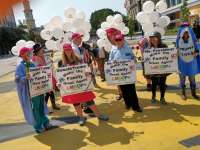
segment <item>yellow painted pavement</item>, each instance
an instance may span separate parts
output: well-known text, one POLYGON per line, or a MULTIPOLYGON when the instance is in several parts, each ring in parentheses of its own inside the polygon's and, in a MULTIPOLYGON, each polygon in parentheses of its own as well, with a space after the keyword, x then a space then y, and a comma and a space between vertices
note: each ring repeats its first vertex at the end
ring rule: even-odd
MULTIPOLYGON (((138 78, 137 91, 140 101, 140 103, 144 110, 144 113, 134 113, 132 110, 128 111, 125 109, 122 101, 116 101, 115 98, 116 88, 107 86, 105 83, 102 83, 98 80, 99 85, 101 88, 95 90, 97 97, 96 102, 101 112, 109 115, 110 119, 108 122, 100 122, 95 118, 89 119, 83 128, 76 124, 66 125, 51 131, 38 135, 33 135, 5 142, 0 144, 0 150, 74 150, 78 149, 89 150, 97 149, 108 150, 182 150, 190 149, 189 150, 200 150, 200 145, 189 148, 185 147, 178 142, 195 136, 200 135, 200 102, 191 98, 187 101, 181 100, 180 91, 167 91, 166 98, 169 104, 166 107, 159 104, 151 104, 150 100, 151 96, 151 92, 141 91, 141 90, 145 85, 145 81, 142 76, 142 72, 138 70, 137 74, 138 78)), ((0 125, 20 123, 24 121, 13 81, 14 74, 10 74, 0 78, 0 125)), ((74 114, 74 109, 70 106, 62 103, 58 98, 58 102, 63 110, 54 112, 50 117, 70 116, 74 114)), ((167 81, 167 85, 178 85, 178 75, 170 75, 167 81)), ((198 76, 196 81, 200 81, 200 76, 198 76)), ((188 95, 191 93, 188 89, 188 95)), ((157 95, 159 100, 159 92, 157 95)))

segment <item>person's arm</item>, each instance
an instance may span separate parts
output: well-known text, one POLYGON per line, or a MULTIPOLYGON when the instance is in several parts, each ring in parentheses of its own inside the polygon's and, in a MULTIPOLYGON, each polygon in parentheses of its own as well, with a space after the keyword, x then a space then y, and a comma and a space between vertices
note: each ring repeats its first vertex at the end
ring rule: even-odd
POLYGON ((19 65, 16 67, 15 78, 15 82, 17 83, 21 83, 25 84, 27 79, 27 78, 26 74, 23 73, 23 69, 21 65, 19 65))

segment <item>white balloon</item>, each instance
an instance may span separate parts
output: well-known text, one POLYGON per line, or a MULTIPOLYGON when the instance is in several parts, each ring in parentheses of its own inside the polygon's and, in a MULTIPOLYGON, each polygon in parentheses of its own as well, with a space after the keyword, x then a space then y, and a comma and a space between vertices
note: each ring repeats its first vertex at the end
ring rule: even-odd
POLYGON ((80 28, 77 28, 76 30, 75 28, 75 32, 80 34, 83 35, 86 33, 84 29, 80 28))
POLYGON ((83 37, 83 41, 86 41, 84 42, 89 41, 90 37, 90 34, 89 33, 85 33, 83 37))
POLYGON ((79 19, 75 19, 73 22, 73 27, 76 28, 82 27, 83 23, 84 23, 83 20, 79 19))
POLYGON ((106 21, 111 24, 113 22, 114 18, 113 16, 109 15, 108 17, 107 15, 106 21))
POLYGON ((46 24, 45 23, 44 27, 46 30, 50 30, 51 31, 55 28, 54 25, 53 26, 50 22, 46 24))
POLYGON ((170 24, 170 18, 167 16, 163 16, 159 18, 157 23, 158 23, 159 26, 163 28, 170 24))
POLYGON ((103 39, 106 38, 106 31, 100 28, 100 29, 97 30, 96 34, 97 34, 99 38, 103 39))
POLYGON ((27 43, 26 41, 25 47, 32 48, 35 44, 36 43, 32 41, 28 41, 27 43))
POLYGON ((108 52, 110 52, 112 48, 112 45, 108 39, 103 39, 103 44, 102 45, 104 46, 101 46, 105 48, 104 49, 108 52))
POLYGON ((64 34, 64 38, 63 41, 68 42, 70 42, 72 34, 72 32, 68 32, 64 34))
POLYGON ((67 41, 62 40, 58 40, 57 42, 56 40, 56 49, 54 50, 62 51, 63 50, 63 46, 67 41))
POLYGON ((46 29, 45 29, 41 31, 40 34, 41 38, 45 40, 50 40, 52 37, 53 36, 51 31, 46 29))
POLYGON ((113 21, 116 23, 122 23, 123 21, 122 15, 118 14, 117 13, 114 17, 113 21))
POLYGON ((110 42, 107 44, 105 44, 104 49, 108 52, 110 52, 112 48, 112 44, 111 46, 110 42))
POLYGON ((116 29, 120 30, 121 31, 126 27, 124 23, 123 22, 119 24, 116 24, 114 25, 116 29))
POLYGON ((103 29, 107 29, 110 28, 110 24, 107 22, 103 22, 101 25, 102 30, 103 29))
POLYGON ((63 30, 67 32, 73 30, 74 26, 73 28, 72 22, 64 22, 62 26, 63 30))
POLYGON ((85 20, 85 13, 82 11, 78 11, 76 14, 76 18, 78 19, 85 20))
POLYGON ((158 32, 163 36, 165 34, 165 30, 163 28, 159 27, 154 27, 154 29, 153 30, 158 32))
POLYGON ((159 1, 156 5, 156 11, 161 12, 165 11, 167 8, 167 3, 164 1, 163 0, 159 1))
POLYGON ((66 18, 75 18, 76 14, 76 9, 71 7, 69 7, 65 9, 65 13, 64 14, 66 18))
POLYGON ((57 43, 53 40, 49 40, 45 42, 45 45, 48 50, 56 50, 57 49, 56 45, 57 43))
POLYGON ((129 28, 127 27, 125 27, 122 31, 123 34, 126 35, 129 33, 129 28))
POLYGON ((153 24, 151 23, 147 24, 142 24, 142 28, 144 32, 152 32, 153 30, 153 24))
POLYGON ((11 50, 12 54, 13 54, 17 56, 18 56, 19 52, 19 49, 18 51, 17 46, 14 46, 14 48, 13 46, 11 50))
POLYGON ((148 14, 148 15, 151 22, 157 22, 160 16, 158 12, 154 11, 148 14))
POLYGON ((25 46, 26 41, 24 40, 19 40, 16 44, 16 46, 21 47, 25 46))
POLYGON ((53 37, 55 37, 57 39, 62 39, 60 38, 64 37, 64 33, 62 29, 63 28, 56 28, 52 31, 53 37))
POLYGON ((104 39, 99 39, 98 41, 97 39, 97 44, 99 48, 105 47, 104 46, 105 44, 104 39))
POLYGON ((50 24, 55 28, 58 27, 58 28, 62 27, 62 20, 60 16, 55 16, 50 20, 50 24))
POLYGON ((146 1, 143 5, 143 11, 147 13, 149 13, 153 11, 155 7, 154 3, 151 1, 146 1))
POLYGON ((91 28, 91 24, 88 22, 84 22, 82 26, 84 27, 82 27, 86 32, 90 32, 91 28))
POLYGON ((149 23, 151 22, 148 15, 144 12, 142 11, 143 12, 139 12, 136 16, 136 20, 140 23, 142 24, 149 23))

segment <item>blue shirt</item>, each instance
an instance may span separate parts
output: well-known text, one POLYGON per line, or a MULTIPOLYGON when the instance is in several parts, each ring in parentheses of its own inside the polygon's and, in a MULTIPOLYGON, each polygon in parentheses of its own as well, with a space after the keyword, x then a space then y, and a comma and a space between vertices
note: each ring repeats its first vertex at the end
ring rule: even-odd
POLYGON ((113 46, 113 47, 109 56, 109 61, 116 60, 134 60, 134 56, 135 57, 133 53, 131 48, 129 47, 128 43, 125 43, 123 47, 122 48, 118 48, 113 46))

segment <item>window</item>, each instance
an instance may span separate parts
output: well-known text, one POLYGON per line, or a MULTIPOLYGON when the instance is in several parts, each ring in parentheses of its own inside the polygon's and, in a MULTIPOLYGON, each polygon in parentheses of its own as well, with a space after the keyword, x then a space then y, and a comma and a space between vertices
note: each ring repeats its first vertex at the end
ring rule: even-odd
POLYGON ((170 0, 166 0, 166 2, 169 9, 171 2, 170 4, 170 0))
POLYGON ((175 6, 176 4, 176 0, 171 0, 171 6, 175 6))
POLYGON ((177 0, 177 4, 183 3, 182 2, 182 0, 177 0))

